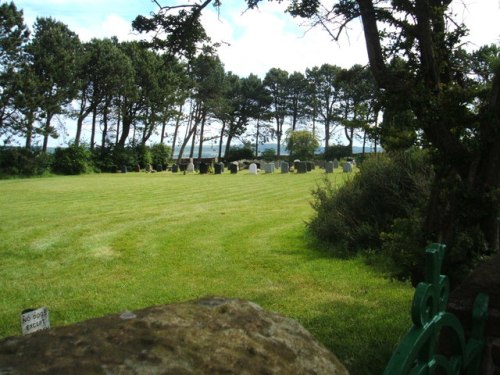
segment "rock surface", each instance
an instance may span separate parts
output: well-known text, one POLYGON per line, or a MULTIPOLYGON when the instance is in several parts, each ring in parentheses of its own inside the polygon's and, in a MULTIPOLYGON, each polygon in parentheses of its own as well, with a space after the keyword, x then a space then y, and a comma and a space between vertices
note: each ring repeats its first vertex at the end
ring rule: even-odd
POLYGON ((334 355, 321 345, 296 321, 263 310, 256 304, 240 300, 212 297, 184 303, 166 305, 94 319, 25 336, 10 337, 0 341, 0 374, 191 374, 349 374, 345 368, 334 355))

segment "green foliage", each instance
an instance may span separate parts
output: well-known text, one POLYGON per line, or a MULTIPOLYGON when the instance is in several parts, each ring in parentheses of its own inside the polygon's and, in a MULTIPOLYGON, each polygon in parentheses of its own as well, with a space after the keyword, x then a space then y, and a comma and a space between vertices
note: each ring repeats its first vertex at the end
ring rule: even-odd
POLYGON ((52 168, 55 173, 69 175, 76 175, 88 173, 92 170, 92 154, 85 146, 73 144, 66 148, 56 148, 54 155, 54 162, 52 168))
POLYGON ((114 149, 113 156, 116 166, 119 170, 124 166, 131 170, 132 170, 134 166, 138 163, 137 159, 137 155, 135 151, 132 147, 122 147, 118 146, 114 149))
MULTIPOLYGON (((416 230, 420 227, 410 221, 420 217, 430 194, 433 170, 426 153, 419 150, 412 150, 407 152, 395 154, 381 154, 368 159, 363 164, 359 173, 341 188, 335 188, 328 179, 313 192, 314 199, 313 206, 316 214, 308 224, 309 229, 320 239, 331 244, 334 251, 343 255, 352 255, 360 251, 369 249, 378 251, 382 248, 384 236, 392 241, 392 248, 397 248, 396 244, 401 244, 402 239, 407 240, 412 250, 422 249, 422 244, 418 237, 419 233, 412 233, 407 229, 416 230), (397 231, 391 234, 391 230, 397 231)), ((389 244, 385 249, 390 257, 398 258, 402 254, 394 254, 389 244)), ((409 259, 410 266, 415 264, 409 259)), ((408 267, 403 270, 408 274, 408 267)))
POLYGON ((115 154, 116 148, 111 145, 106 146, 108 147, 97 147, 92 150, 91 149, 93 166, 96 172, 116 172, 121 166, 116 163, 115 158, 115 154))
POLYGON ((253 150, 248 146, 243 146, 245 147, 231 147, 229 151, 229 155, 227 155, 225 159, 228 161, 235 161, 247 159, 251 159, 250 160, 254 158, 253 150))
POLYGON ((342 145, 338 144, 340 145, 335 145, 326 147, 325 150, 323 157, 325 159, 323 160, 332 161, 335 159, 339 160, 343 158, 347 157, 351 155, 351 150, 350 146, 346 146, 342 145))
POLYGON ((169 161, 171 152, 171 148, 163 144, 154 144, 154 145, 150 147, 151 156, 152 158, 152 162, 154 166, 160 165, 165 166, 169 161))
POLYGON ((260 156, 264 161, 269 162, 274 161, 276 158, 276 150, 272 148, 267 148, 261 152, 260 156))
POLYGON ((45 153, 38 150, 33 150, 17 147, 7 147, 3 148, 0 148, 0 178, 17 176, 22 177, 39 176, 49 172, 52 163, 53 157, 51 154, 45 153))
POLYGON ((149 147, 145 145, 139 145, 135 147, 136 158, 137 162, 141 167, 142 168, 146 168, 147 164, 152 164, 153 160, 153 157, 151 151, 149 147))
POLYGON ((308 160, 312 160, 314 157, 315 151, 319 146, 319 142, 314 134, 308 131, 294 131, 288 134, 287 141, 287 148, 290 153, 290 159, 308 160))

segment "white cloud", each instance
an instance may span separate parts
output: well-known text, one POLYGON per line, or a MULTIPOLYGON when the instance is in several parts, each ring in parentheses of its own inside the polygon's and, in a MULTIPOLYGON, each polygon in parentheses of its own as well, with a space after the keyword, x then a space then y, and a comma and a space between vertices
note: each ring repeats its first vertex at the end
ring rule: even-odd
POLYGON ((275 3, 264 3, 259 10, 250 10, 242 14, 241 8, 234 8, 229 12, 225 12, 222 19, 218 20, 215 11, 206 12, 203 21, 208 33, 216 41, 223 40, 231 44, 222 46, 219 50, 219 54, 227 69, 241 76, 246 76, 252 72, 263 77, 268 70, 274 67, 279 67, 290 72, 297 71, 303 72, 308 68, 326 63, 334 64, 347 67, 356 63, 365 64, 367 60, 360 24, 355 24, 350 33, 351 44, 346 38, 339 43, 333 42, 326 32, 320 29, 313 29, 306 32, 306 28, 300 28, 290 15, 284 13, 285 6, 275 3))

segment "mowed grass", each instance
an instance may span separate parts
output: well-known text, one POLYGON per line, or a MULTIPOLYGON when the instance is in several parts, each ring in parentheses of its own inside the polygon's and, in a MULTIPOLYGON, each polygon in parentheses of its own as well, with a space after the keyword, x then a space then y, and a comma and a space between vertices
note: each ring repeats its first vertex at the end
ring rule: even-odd
MULTIPOLYGON (((24 308, 48 306, 52 326, 64 325, 107 314, 212 295, 241 298, 254 301, 267 309, 298 320, 320 341, 339 356, 353 374, 377 374, 381 372, 397 342, 410 325, 409 311, 413 290, 408 284, 389 280, 363 263, 361 259, 341 260, 315 249, 304 224, 313 215, 311 192, 325 175, 320 170, 307 174, 264 174, 253 176, 244 171, 236 175, 187 175, 167 173, 148 174, 142 173, 110 174, 0 181, 0 337, 20 334, 19 314, 24 308)), ((340 185, 347 175, 337 172, 328 176, 340 185)))

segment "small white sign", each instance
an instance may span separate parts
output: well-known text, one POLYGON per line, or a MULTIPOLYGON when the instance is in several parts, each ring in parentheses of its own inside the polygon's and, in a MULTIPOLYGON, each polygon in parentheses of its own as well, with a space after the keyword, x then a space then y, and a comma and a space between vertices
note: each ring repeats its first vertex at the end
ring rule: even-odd
POLYGON ((41 330, 50 328, 49 316, 48 307, 43 307, 38 309, 32 310, 25 310, 21 315, 21 320, 22 334, 24 335, 32 333, 41 330))

